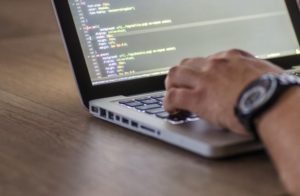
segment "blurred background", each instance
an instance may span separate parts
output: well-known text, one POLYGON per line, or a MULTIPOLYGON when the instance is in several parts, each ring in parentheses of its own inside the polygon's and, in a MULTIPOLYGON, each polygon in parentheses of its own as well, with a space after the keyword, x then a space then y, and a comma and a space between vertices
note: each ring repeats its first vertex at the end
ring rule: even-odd
POLYGON ((29 36, 46 34, 57 33, 57 27, 53 13, 50 0, 28 0, 24 1, 16 0, 10 0, 8 1, 1 1, 0 5, 0 22, 1 26, 0 31, 0 39, 11 38, 29 36))

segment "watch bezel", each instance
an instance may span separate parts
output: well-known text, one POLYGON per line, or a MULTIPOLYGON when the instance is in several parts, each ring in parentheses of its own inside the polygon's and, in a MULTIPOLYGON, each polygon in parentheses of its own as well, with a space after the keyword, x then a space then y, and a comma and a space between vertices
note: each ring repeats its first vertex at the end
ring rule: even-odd
POLYGON ((278 87, 278 81, 273 75, 269 74, 265 75, 264 75, 257 80, 254 81, 247 86, 245 90, 241 93, 241 97, 239 98, 238 105, 241 115, 248 115, 254 112, 265 105, 272 97, 278 87), (251 107, 249 107, 246 103, 253 93, 258 92, 256 91, 260 90, 261 97, 258 98, 256 102, 253 103, 251 107), (259 84, 267 80, 270 84, 270 87, 267 89, 262 85, 259 84))

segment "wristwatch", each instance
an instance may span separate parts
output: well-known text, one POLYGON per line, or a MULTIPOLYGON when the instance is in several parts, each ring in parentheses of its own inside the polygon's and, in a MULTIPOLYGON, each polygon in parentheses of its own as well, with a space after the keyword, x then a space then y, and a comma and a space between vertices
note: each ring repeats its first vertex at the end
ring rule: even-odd
POLYGON ((295 76, 287 74, 280 74, 276 75, 272 74, 264 74, 258 79, 252 82, 244 89, 239 97, 234 109, 236 117, 237 117, 246 130, 250 132, 255 138, 259 140, 259 136, 258 136, 256 127, 255 120, 274 105, 283 93, 292 86, 300 85, 300 77, 295 76))

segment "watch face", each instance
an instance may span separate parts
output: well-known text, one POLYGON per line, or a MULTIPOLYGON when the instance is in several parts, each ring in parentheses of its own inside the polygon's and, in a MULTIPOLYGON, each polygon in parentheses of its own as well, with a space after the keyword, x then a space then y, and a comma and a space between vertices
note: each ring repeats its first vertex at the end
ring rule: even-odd
POLYGON ((246 115, 252 112, 267 102, 271 97, 275 91, 277 87, 277 81, 274 77, 267 75, 266 75, 260 79, 255 81, 251 84, 248 87, 244 92, 241 98, 239 103, 240 103, 239 107, 242 113, 246 115))

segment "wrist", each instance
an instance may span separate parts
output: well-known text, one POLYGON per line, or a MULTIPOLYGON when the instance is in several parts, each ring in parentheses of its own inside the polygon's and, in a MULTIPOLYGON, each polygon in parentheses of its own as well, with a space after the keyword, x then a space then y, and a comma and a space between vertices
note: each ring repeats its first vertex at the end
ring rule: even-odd
POLYGON ((300 88, 296 86, 292 87, 285 92, 278 100, 276 104, 263 114, 256 119, 255 121, 257 128, 257 134, 264 140, 265 137, 270 134, 280 134, 279 132, 283 131, 284 133, 284 127, 289 127, 289 123, 292 118, 295 117, 297 118, 298 115, 292 112, 291 113, 291 109, 296 107, 297 103, 300 99, 300 88))
POLYGON ((253 134, 256 139, 259 139, 259 136, 257 124, 257 120, 263 116, 279 104, 286 96, 290 94, 290 90, 300 85, 300 80, 298 77, 292 76, 285 74, 276 75, 270 74, 264 74, 258 79, 250 83, 242 92, 239 98, 235 107, 235 113, 238 118, 247 131, 253 134))

